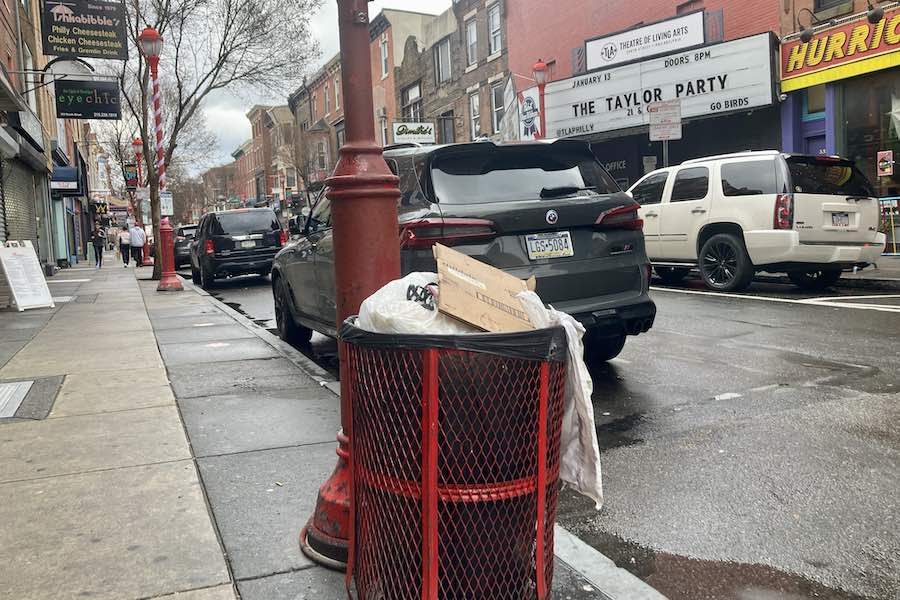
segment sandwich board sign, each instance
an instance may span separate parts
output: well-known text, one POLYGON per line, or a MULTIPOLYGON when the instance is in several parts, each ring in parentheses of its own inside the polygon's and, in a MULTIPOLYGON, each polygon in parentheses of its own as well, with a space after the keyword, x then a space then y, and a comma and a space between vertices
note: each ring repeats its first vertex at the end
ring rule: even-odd
POLYGON ((33 308, 54 307, 54 302, 35 251, 30 241, 8 241, 4 246, 0 246, 0 307, 14 305, 20 311, 33 308))

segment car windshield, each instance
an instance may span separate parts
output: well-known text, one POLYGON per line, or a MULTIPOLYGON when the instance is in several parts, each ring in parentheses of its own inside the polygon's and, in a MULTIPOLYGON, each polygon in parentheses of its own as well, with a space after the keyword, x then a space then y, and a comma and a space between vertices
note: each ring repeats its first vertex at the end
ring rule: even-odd
POLYGON ((538 199, 579 194, 607 194, 619 191, 619 186, 585 148, 559 149, 552 145, 540 146, 529 145, 500 148, 491 146, 484 151, 451 154, 438 158, 432 168, 432 178, 435 194, 439 202, 447 204, 474 204, 538 199))
POLYGON ((820 194, 846 196, 854 196, 875 197, 875 192, 867 179, 851 161, 826 158, 806 157, 789 157, 787 161, 794 191, 800 193, 820 194))
POLYGON ((187 238, 193 238, 195 235, 197 227, 193 226, 191 227, 184 227, 179 229, 178 235, 187 238))
POLYGON ((263 232, 281 228, 273 212, 268 210, 257 211, 222 213, 218 214, 211 224, 211 234, 216 235, 240 235, 255 232, 263 232))

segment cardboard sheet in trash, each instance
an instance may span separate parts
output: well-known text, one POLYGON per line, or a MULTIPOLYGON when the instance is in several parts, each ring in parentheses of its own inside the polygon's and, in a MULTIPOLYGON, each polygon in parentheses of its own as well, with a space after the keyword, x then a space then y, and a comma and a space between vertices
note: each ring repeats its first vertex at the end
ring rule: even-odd
POLYGON ((535 329, 516 295, 524 291, 534 289, 534 278, 524 281, 445 246, 435 244, 433 251, 437 262, 439 283, 439 311, 489 332, 509 332, 535 329))

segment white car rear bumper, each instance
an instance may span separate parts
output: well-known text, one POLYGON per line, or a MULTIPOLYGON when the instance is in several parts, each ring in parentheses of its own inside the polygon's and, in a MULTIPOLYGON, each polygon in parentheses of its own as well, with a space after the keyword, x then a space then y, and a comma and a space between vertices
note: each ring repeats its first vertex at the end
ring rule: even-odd
POLYGON ((850 245, 800 244, 799 232, 790 230, 756 230, 744 232, 745 244, 753 264, 757 266, 780 263, 840 263, 844 264, 861 263, 872 263, 882 254, 886 241, 885 233, 877 233, 874 242, 866 245, 850 245))

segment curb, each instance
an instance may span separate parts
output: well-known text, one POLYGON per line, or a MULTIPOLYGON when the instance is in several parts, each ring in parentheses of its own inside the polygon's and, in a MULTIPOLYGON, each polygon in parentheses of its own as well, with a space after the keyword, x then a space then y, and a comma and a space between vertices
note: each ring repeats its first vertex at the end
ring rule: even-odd
MULTIPOLYGON (((557 558, 599 590, 602 600, 667 600, 664 596, 642 580, 624 569, 617 567, 613 561, 558 524, 554 528, 555 532, 554 553, 557 558)), ((214 305, 255 335, 273 347, 280 354, 339 398, 340 394, 339 382, 326 371, 293 347, 266 330, 259 327, 246 317, 223 303, 201 288, 196 287, 192 282, 183 279, 183 287, 205 297, 214 305)))
MULTIPOLYGON (((835 288, 854 289, 900 290, 900 278, 848 278, 844 276, 831 286, 835 288)), ((792 284, 786 276, 770 275, 757 275, 753 280, 774 283, 792 284)))

